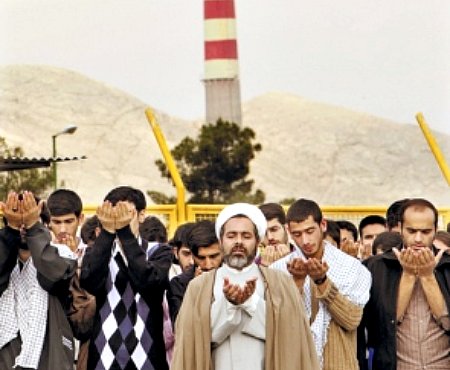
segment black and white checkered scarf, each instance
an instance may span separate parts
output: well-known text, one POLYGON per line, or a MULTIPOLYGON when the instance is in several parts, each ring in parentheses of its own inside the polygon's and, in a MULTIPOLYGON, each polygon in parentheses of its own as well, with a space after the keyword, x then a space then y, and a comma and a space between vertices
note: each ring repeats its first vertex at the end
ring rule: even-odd
POLYGON ((20 353, 16 358, 14 367, 19 367, 37 369, 44 343, 47 324, 48 302, 48 293, 38 284, 36 269, 30 256, 20 269, 19 261, 11 273, 9 285, 8 287, 0 298, 0 316, 2 319, 0 322, 0 348, 2 348, 20 334, 22 344, 20 353))

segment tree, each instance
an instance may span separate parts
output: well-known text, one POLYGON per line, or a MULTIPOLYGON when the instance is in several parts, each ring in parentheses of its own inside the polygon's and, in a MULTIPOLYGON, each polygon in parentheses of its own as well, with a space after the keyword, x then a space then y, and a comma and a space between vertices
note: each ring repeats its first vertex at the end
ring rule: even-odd
MULTIPOLYGON (((35 168, 33 169, 19 170, 0 172, 0 200, 6 199, 8 192, 13 191, 29 190, 38 196, 43 197, 45 192, 51 188, 53 177, 52 173, 50 169, 39 169, 35 168)), ((0 157, 23 157, 24 153, 22 147, 14 147, 10 148, 7 144, 4 138, 0 137, 0 157)))
MULTIPOLYGON (((246 178, 250 171, 249 163, 254 157, 255 153, 263 149, 259 143, 253 143, 255 132, 249 128, 242 128, 235 123, 226 122, 220 119, 214 124, 205 124, 201 129, 198 138, 185 137, 171 152, 187 190, 193 195, 188 202, 195 203, 205 203, 212 204, 245 201, 253 203, 263 203, 266 195, 259 189, 252 193, 252 189, 254 181, 246 178)), ((162 159, 155 161, 163 177, 171 178, 166 166, 162 159)))
POLYGON ((279 201, 279 205, 280 204, 284 206, 289 206, 295 202, 298 199, 293 197, 289 197, 287 198, 283 198, 283 199, 279 201))
POLYGON ((176 203, 176 197, 174 196, 168 196, 165 194, 161 192, 156 191, 148 190, 147 195, 152 199, 154 203, 159 204, 172 204, 176 203))

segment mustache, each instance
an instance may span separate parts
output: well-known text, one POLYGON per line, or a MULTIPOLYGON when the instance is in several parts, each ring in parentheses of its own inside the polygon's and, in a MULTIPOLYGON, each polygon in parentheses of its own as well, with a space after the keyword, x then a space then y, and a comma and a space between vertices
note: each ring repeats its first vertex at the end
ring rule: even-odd
POLYGON ((246 249, 244 248, 242 244, 238 244, 238 245, 233 246, 231 250, 231 253, 236 252, 240 252, 247 253, 246 249))

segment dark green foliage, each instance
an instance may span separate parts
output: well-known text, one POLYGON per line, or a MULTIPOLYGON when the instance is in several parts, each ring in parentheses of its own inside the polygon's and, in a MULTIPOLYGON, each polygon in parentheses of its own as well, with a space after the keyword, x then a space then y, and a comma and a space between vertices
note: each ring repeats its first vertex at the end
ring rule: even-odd
MULTIPOLYGON (((21 191, 26 190, 31 191, 36 195, 40 197, 44 197, 46 191, 51 189, 53 176, 51 170, 52 169, 33 169, 19 170, 0 172, 0 200, 5 200, 9 191, 21 191)), ((22 147, 14 147, 10 148, 7 144, 4 138, 0 137, 0 157, 23 157, 24 153, 22 147)))
MULTIPOLYGON (((262 203, 266 195, 259 189, 252 195, 253 180, 245 179, 250 171, 249 165, 255 154, 263 148, 259 143, 254 144, 255 132, 249 128, 242 128, 237 124, 219 120, 214 124, 207 124, 202 127, 198 138, 194 139, 186 137, 171 151, 182 179, 187 189, 192 195, 188 202, 193 203, 206 203, 210 204, 227 203, 239 201, 245 201, 253 203, 262 203)), ((164 177, 170 178, 165 163, 161 160, 156 160, 156 164, 164 177)))
POLYGON ((285 198, 281 200, 278 203, 284 206, 289 206, 297 200, 296 198, 285 198))
POLYGON ((175 204, 176 202, 176 197, 172 196, 168 196, 161 192, 148 190, 150 191, 147 191, 147 194, 155 204, 175 204))

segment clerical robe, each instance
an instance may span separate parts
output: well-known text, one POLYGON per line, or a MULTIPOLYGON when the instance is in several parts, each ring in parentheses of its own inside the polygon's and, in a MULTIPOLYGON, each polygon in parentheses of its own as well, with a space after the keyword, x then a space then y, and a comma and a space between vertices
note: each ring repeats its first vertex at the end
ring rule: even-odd
MULTIPOLYGON (((266 370, 319 370, 319 365, 300 294, 291 277, 276 270, 270 270, 264 267, 259 267, 263 298, 259 303, 260 307, 264 302, 265 312, 265 322, 254 315, 255 320, 252 324, 252 335, 256 339, 262 341, 262 358, 258 358, 259 350, 253 352, 247 351, 246 362, 246 369, 262 368, 266 370), (266 332, 261 332, 258 328, 262 322, 266 332)), ((212 324, 217 328, 217 323, 211 323, 211 316, 215 313, 211 311, 215 300, 214 284, 216 279, 221 285, 222 275, 218 276, 216 270, 202 274, 190 282, 175 326, 175 349, 171 370, 215 370, 214 361, 218 357, 215 352, 220 341, 215 333, 216 338, 212 338, 212 324)), ((257 301, 253 308, 259 306, 257 301)), ((257 284, 256 294, 259 289, 257 284)), ((246 303, 251 306, 252 302, 246 303)), ((259 315, 255 310, 254 314, 259 315)))

